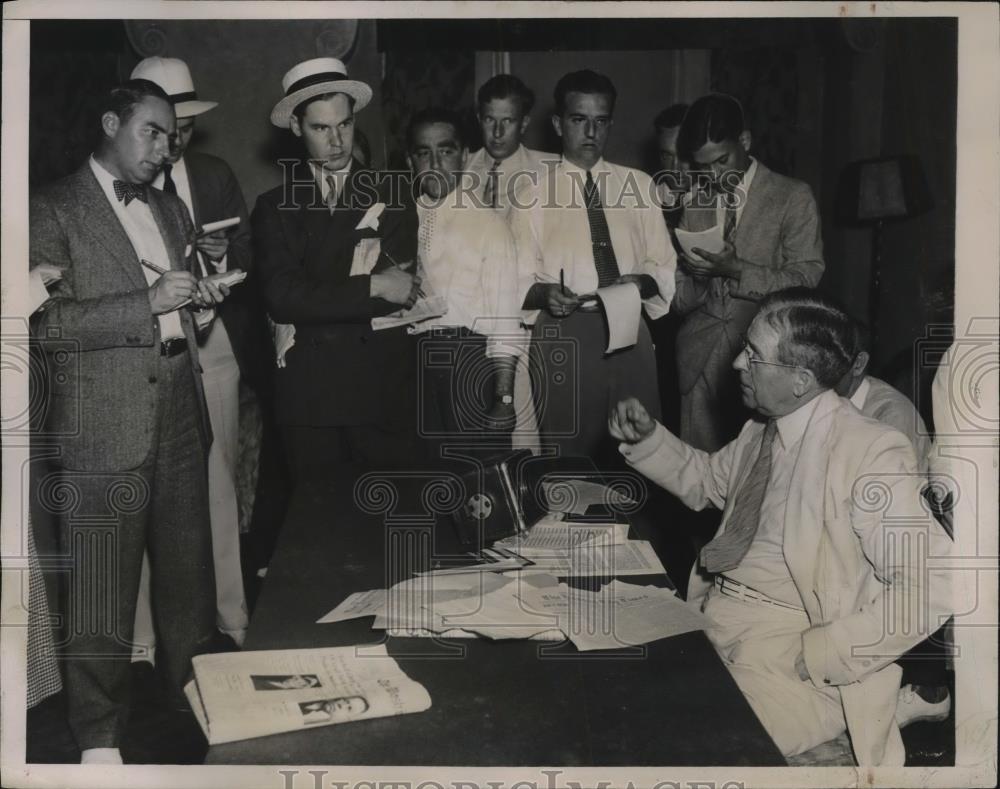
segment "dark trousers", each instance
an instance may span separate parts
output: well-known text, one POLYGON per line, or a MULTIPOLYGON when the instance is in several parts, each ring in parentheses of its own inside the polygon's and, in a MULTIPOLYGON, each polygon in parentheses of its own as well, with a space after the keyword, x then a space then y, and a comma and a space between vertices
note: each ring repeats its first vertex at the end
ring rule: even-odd
POLYGON ((479 333, 457 327, 426 334, 419 339, 420 387, 418 419, 420 432, 432 457, 441 457, 449 446, 464 454, 497 453, 511 449, 510 430, 502 431, 491 429, 486 418, 494 405, 496 373, 494 363, 486 354, 487 338, 479 333))
MULTIPOLYGON (((195 384, 188 354, 159 358, 156 430, 150 454, 139 468, 126 471, 96 472, 62 469, 43 498, 47 507, 60 510, 60 528, 63 551, 73 562, 67 602, 66 681, 69 721, 80 748, 119 747, 128 714, 131 642, 143 551, 149 549, 154 618, 161 639, 158 654, 178 701, 191 671, 191 657, 208 648, 215 631, 215 590, 208 508, 206 456, 199 432, 195 384)), ((107 407, 136 407, 124 401, 107 407)))
POLYGON ((605 355, 607 330, 602 312, 577 310, 566 318, 556 318, 543 311, 535 324, 530 351, 534 396, 542 443, 557 447, 561 455, 590 456, 600 469, 621 468, 622 462, 616 442, 608 432, 609 411, 621 398, 634 397, 640 400, 652 417, 659 420, 661 415, 656 362, 649 332, 644 322, 640 322, 637 345, 605 355))
POLYGON ((426 460, 426 451, 419 439, 412 420, 407 420, 405 426, 367 424, 363 425, 335 426, 284 425, 281 429, 289 471, 293 485, 310 480, 329 480, 333 474, 343 473, 345 465, 372 468, 384 467, 391 469, 412 466, 420 467, 426 460))

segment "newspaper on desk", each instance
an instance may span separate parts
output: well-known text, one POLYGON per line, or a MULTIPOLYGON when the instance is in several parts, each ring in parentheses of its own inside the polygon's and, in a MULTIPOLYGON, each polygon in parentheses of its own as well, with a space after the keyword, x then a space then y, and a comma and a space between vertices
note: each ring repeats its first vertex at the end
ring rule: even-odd
POLYGON ((431 706, 431 699, 425 688, 408 677, 387 653, 384 645, 366 647, 364 655, 359 655, 355 647, 261 651, 201 655, 193 658, 194 678, 185 688, 185 693, 208 740, 211 745, 284 732, 371 718, 393 716, 424 711, 431 706))

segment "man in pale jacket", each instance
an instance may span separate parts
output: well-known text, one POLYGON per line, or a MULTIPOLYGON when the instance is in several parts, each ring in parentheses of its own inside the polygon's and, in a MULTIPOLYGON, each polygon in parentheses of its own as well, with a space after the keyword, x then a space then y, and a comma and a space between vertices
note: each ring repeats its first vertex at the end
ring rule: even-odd
POLYGON ((744 404, 759 416, 747 422, 736 439, 714 453, 693 449, 651 419, 643 405, 632 398, 618 403, 608 425, 628 463, 696 510, 711 505, 723 510, 721 529, 700 555, 707 579, 694 571, 687 594, 714 622, 707 634, 762 723, 787 757, 849 732, 856 759, 862 765, 903 765, 905 756, 895 710, 902 671, 893 661, 938 628, 951 602, 941 576, 927 569, 929 563, 949 554, 949 538, 920 504, 923 481, 911 443, 899 431, 862 415, 832 389, 851 364, 851 322, 842 311, 813 297, 796 299, 778 292, 764 299, 733 366, 738 371, 744 404))

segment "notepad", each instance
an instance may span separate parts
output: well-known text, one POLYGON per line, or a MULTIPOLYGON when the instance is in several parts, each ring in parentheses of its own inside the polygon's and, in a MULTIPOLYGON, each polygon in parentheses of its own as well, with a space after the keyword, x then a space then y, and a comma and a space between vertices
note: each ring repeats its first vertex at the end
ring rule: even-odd
POLYGON ((233 217, 208 223, 202 226, 198 234, 200 237, 217 231, 223 229, 239 224, 241 220, 239 216, 233 217))
POLYGON ((713 254, 721 253, 724 248, 723 228, 720 223, 711 228, 701 231, 689 231, 678 228, 674 231, 678 242, 686 255, 691 258, 698 261, 705 261, 702 257, 692 251, 696 247, 713 254))

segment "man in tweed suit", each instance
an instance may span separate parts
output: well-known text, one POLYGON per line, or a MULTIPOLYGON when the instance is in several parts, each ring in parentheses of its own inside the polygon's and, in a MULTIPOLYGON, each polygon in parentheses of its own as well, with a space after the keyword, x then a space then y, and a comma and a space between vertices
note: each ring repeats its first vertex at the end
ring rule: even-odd
POLYGON ((214 628, 214 582, 208 512, 205 454, 212 437, 207 424, 193 320, 185 306, 205 307, 221 302, 229 290, 206 279, 196 280, 189 270, 194 227, 180 199, 147 188, 169 152, 168 140, 176 129, 173 109, 162 89, 146 80, 132 80, 112 89, 104 99, 99 148, 78 171, 32 195, 30 211, 30 267, 53 265, 63 272, 41 314, 38 331, 51 344, 55 337, 72 359, 65 375, 53 375, 45 430, 57 446, 63 496, 60 529, 64 549, 74 560, 67 611, 83 614, 71 618, 66 670, 69 719, 85 763, 121 763, 118 748, 128 713, 130 639, 143 550, 150 552, 156 620, 162 637, 161 655, 178 700, 195 654, 209 647, 214 628))
POLYGON ((726 246, 717 255, 701 250, 698 259, 682 255, 672 309, 684 317, 677 338, 678 383, 681 394, 680 436, 692 446, 707 451, 717 450, 734 437, 746 415, 739 407, 740 396, 731 364, 740 348, 741 338, 756 313, 759 300, 771 292, 796 285, 816 287, 824 270, 820 224, 815 199, 806 183, 777 174, 749 155, 752 134, 745 128, 742 107, 734 97, 712 93, 695 101, 686 113, 678 135, 678 154, 689 162, 693 174, 707 182, 703 190, 694 190, 684 210, 680 228, 696 231, 722 224, 726 246))

